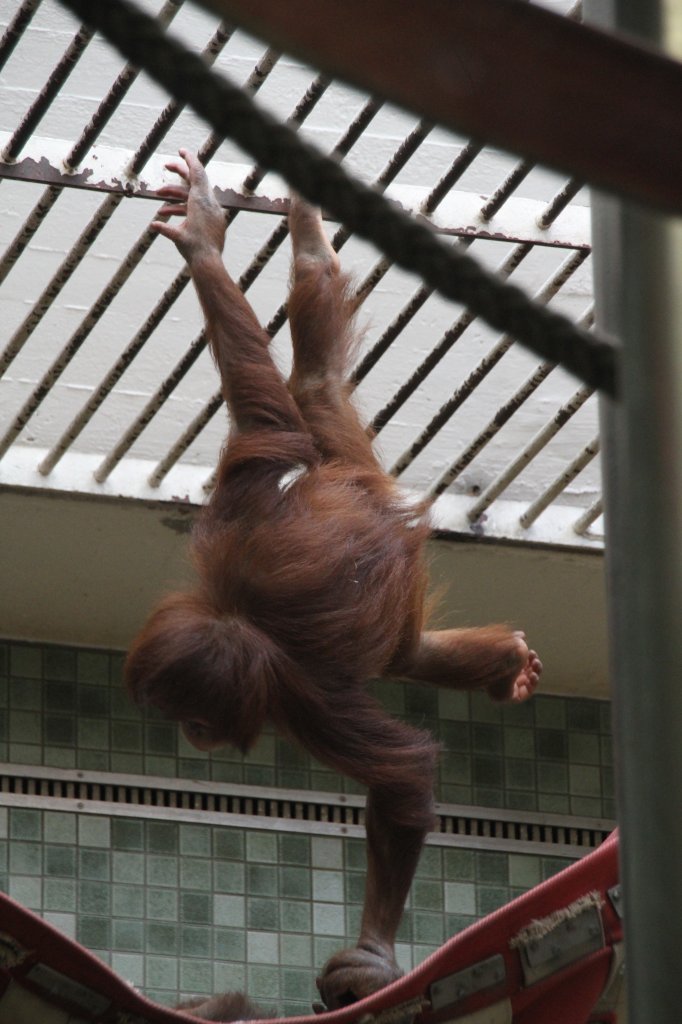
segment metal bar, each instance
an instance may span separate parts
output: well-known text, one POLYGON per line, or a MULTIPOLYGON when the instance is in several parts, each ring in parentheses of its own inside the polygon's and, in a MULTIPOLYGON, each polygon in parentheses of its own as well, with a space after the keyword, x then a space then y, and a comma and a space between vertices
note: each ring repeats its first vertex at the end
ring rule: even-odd
MULTIPOLYGON (((139 70, 128 64, 117 77, 104 99, 63 162, 65 166, 72 173, 78 166, 81 160, 97 138, 139 74, 139 70)), ((47 187, 4 254, 0 266, 0 284, 2 283, 61 194, 61 188, 56 183, 47 187)), ((185 0, 167 0, 158 16, 159 22, 166 27, 171 21, 185 0)), ((41 157, 40 166, 45 162, 41 157)), ((67 179, 70 175, 61 175, 67 179)))
MULTIPOLYGON (((627 958, 628 1020, 633 1024, 677 1020, 682 1002, 682 974, 671 966, 670 952, 682 944, 682 871, 682 759, 680 755, 682 636, 682 295, 682 223, 596 194, 593 198, 595 289, 598 323, 613 330, 622 342, 621 402, 602 402, 607 567, 617 798, 621 840, 621 874, 627 919, 627 958)), ((611 29, 644 38, 646 44, 682 58, 680 6, 660 0, 614 0, 585 7, 611 29)))
MULTIPOLYGON (((462 312, 454 323, 445 333, 430 353, 375 417, 372 423, 372 428, 375 433, 379 433, 390 419, 415 391, 459 339, 474 320, 476 316, 473 311, 467 309, 462 312)), ((533 250, 531 244, 519 244, 509 253, 497 269, 497 275, 503 280, 507 278, 533 250)), ((411 461, 417 454, 416 448, 407 462, 411 461)), ((500 350, 499 357, 504 353, 500 350)), ((489 370, 495 364, 491 363, 489 370)), ((419 440, 414 444, 420 444, 419 440)))
POLYGON ((444 492, 450 485, 502 428, 512 416, 557 366, 553 363, 542 363, 533 372, 511 398, 500 407, 494 417, 487 425, 465 449, 454 463, 445 471, 428 491, 429 497, 435 497, 444 492))
POLYGON ((24 0, 14 17, 7 27, 0 41, 0 72, 2 70, 24 32, 30 23, 42 0, 24 0))
MULTIPOLYGON (((0 440, 0 458, 4 455, 45 399, 56 381, 67 367, 157 237, 151 230, 146 229, 130 251, 66 344, 21 407, 0 440)), ((49 283, 32 311, 13 336, 0 359, 0 372, 14 359, 56 298, 122 200, 123 194, 110 194, 104 201, 49 283)), ((130 161, 128 173, 137 173, 180 114, 183 107, 173 100, 162 112, 149 134, 130 161)), ((209 64, 215 60, 229 39, 232 33, 219 26, 204 50, 204 58, 209 64)))
POLYGON ((98 467, 94 474, 95 480, 99 483, 103 483, 153 418, 177 385, 184 377, 207 346, 207 336, 203 330, 193 341, 179 362, 148 401, 143 409, 98 467))
POLYGON ((576 520, 573 527, 576 534, 583 537, 592 524, 602 515, 604 506, 601 496, 576 520))
MULTIPOLYGON (((420 121, 403 140, 373 183, 374 191, 383 192, 413 155, 432 129, 431 125, 420 121)), ((285 300, 280 306, 264 329, 273 338, 287 320, 287 304, 285 300)), ((341 226, 335 233, 331 241, 332 247, 338 252, 352 234, 345 226, 341 226)))
POLYGON ((538 517, 568 486, 579 474, 596 456, 600 450, 600 441, 598 435, 573 459, 569 465, 529 507, 519 520, 522 527, 527 530, 538 517))
MULTIPOLYGON (((119 106, 132 85, 140 74, 140 69, 128 63, 118 75, 78 140, 74 144, 64 162, 67 169, 73 171, 79 166, 85 155, 99 136, 113 114, 119 106)), ((156 17, 159 24, 165 27, 169 26, 183 5, 184 0, 167 0, 156 17)))
POLYGON ((504 203, 518 186, 527 176, 533 168, 533 162, 524 160, 518 163, 499 188, 490 196, 481 209, 480 214, 483 220, 488 221, 496 214, 504 203))
POLYGON ((0 374, 4 372, 22 348, 72 275, 120 203, 122 196, 109 195, 92 217, 44 289, 30 312, 15 331, 0 357, 0 374))
POLYGON ((54 67, 47 81, 23 118, 20 124, 3 150, 1 155, 3 161, 10 162, 16 159, 24 144, 42 118, 68 78, 85 49, 94 35, 94 31, 90 28, 83 26, 77 32, 58 63, 54 67))
POLYGON ((501 473, 486 487, 468 513, 469 520, 473 523, 486 511, 497 497, 517 478, 536 456, 558 433, 594 392, 591 388, 583 386, 560 408, 552 418, 533 438, 501 473))
POLYGON ((554 197, 550 202, 544 212, 538 220, 538 227, 545 228, 549 227, 570 202, 580 191, 584 187, 584 183, 579 182, 575 180, 570 180, 566 184, 554 197))
MULTIPOLYGON (((413 317, 432 293, 432 288, 421 285, 401 312, 384 331, 380 337, 353 370, 349 381, 355 387, 364 378, 387 350, 404 327, 413 317)), ((450 167, 420 205, 419 213, 429 217, 437 208, 451 189, 454 184, 471 165, 483 148, 480 144, 468 142, 455 159, 450 167)), ((356 295, 361 302, 372 291, 391 264, 384 256, 374 267, 357 288, 356 295)), ((466 241, 459 244, 467 245, 466 241)))
MULTIPOLYGON (((45 475, 50 472, 89 421, 171 307, 190 279, 189 272, 185 266, 166 290, 155 308, 104 379, 41 463, 38 470, 45 475)), ((301 123, 314 107, 328 86, 327 80, 318 76, 298 103, 289 119, 291 123, 301 123)), ((257 64, 245 86, 255 92, 262 84, 276 61, 275 51, 267 51, 257 64)), ((256 187, 265 174, 256 166, 249 173, 242 187, 256 187)), ((200 152, 202 159, 218 142, 213 133, 200 152)), ((156 400, 158 409, 168 394, 163 386, 152 400, 156 400)), ((137 435, 134 424, 123 440, 130 438, 130 444, 137 435)), ((147 406, 141 415, 145 426, 149 421, 149 410, 147 406)), ((117 464, 120 458, 115 458, 105 475, 117 464)), ((171 378, 178 382, 185 373, 175 377, 175 370, 171 378)), ((156 487, 166 473, 162 473, 157 483, 151 485, 156 487)), ((232 210, 232 221, 238 211, 232 210)))
MULTIPOLYGON (((483 358, 465 381, 443 405, 417 438, 393 465, 391 472, 396 476, 406 470, 449 419, 456 413, 463 403, 512 346, 514 340, 511 335, 505 334, 483 358)), ((569 278, 587 259, 588 253, 579 251, 569 255, 536 295, 536 301, 546 304, 559 292, 569 278)), ((443 339, 424 361, 417 373, 421 374, 424 368, 423 380, 441 357, 439 350, 447 338, 446 334, 443 339)), ((521 246, 517 246, 502 265, 500 273, 509 267, 509 274, 526 255, 521 246)), ((463 326, 455 341, 471 322, 472 314, 466 309, 452 330, 456 331, 463 326)))
MULTIPOLYGON (((449 331, 429 356, 376 416, 372 425, 374 432, 380 431, 423 381, 473 319, 473 315, 465 310, 451 330, 456 332, 459 324, 462 330, 451 339, 449 331)), ((357 383, 371 368, 430 295, 431 290, 421 286, 395 320, 389 326, 367 356, 361 362, 353 375, 353 381, 357 383)), ((551 226, 570 200, 566 188, 553 198, 543 211, 539 219, 545 229, 551 226)), ((495 205, 498 209, 508 198, 508 191, 513 188, 514 170, 496 191, 495 205)), ((511 256, 515 259, 514 253, 522 260, 527 254, 520 244, 511 256)), ((503 274, 505 264, 498 271, 503 274)), ((581 260, 587 256, 587 250, 581 260)), ((465 239, 459 244, 465 244, 465 239)))

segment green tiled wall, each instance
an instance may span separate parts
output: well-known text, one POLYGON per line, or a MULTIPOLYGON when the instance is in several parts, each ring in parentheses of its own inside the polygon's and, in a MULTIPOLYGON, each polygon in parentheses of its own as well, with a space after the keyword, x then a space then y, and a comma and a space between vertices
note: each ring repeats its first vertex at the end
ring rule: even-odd
MULTIPOLYGON (((160 1002, 172 1004, 182 995, 243 988, 264 1006, 288 1014, 308 1013, 315 994, 315 974, 330 955, 356 939, 363 894, 365 851, 363 840, 323 837, 19 808, 0 808, 0 887, 102 957, 117 972, 160 1002)), ((557 858, 427 847, 422 858, 399 935, 398 957, 406 970, 436 949, 445 939, 560 869, 566 862, 557 858)))
MULTIPOLYGON (((353 783, 312 761, 305 753, 267 731, 246 759, 230 749, 203 757, 184 741, 175 725, 133 708, 120 684, 122 656, 116 653, 9 643, 0 644, 0 760, 62 767, 333 791, 359 791, 353 783)), ((569 699, 539 695, 525 705, 502 706, 491 703, 484 695, 432 689, 408 684, 381 682, 373 687, 387 708, 410 721, 430 729, 442 743, 438 797, 446 802, 607 818, 614 818, 610 705, 604 701, 569 699)))
MULTIPOLYGON (((0 806, 0 887, 99 954, 124 977, 161 1002, 173 1003, 182 995, 245 988, 262 1006, 287 1014, 307 1013, 315 996, 314 978, 327 957, 356 938, 363 896, 365 854, 364 841, 146 819, 0 806)), ((120 685, 121 654, 9 642, 0 643, 0 759, 16 763, 336 791, 353 788, 277 737, 267 733, 247 759, 228 751, 204 758, 184 743, 175 726, 132 708, 120 685)), ((438 796, 449 802, 611 817, 613 812, 608 704, 540 696, 521 707, 502 708, 476 696, 381 682, 375 690, 390 710, 432 730, 443 743, 438 796)), ((401 929, 398 956, 406 970, 422 960, 448 937, 560 869, 566 862, 556 858, 429 846, 424 852, 401 929)))

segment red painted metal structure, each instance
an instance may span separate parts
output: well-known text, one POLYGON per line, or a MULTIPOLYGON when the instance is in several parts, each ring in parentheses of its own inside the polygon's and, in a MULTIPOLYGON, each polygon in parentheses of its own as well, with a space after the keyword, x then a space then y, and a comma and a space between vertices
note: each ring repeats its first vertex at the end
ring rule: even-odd
MULTIPOLYGON (((405 977, 360 1002, 327 1014, 288 1018, 287 1024, 353 1024, 358 1021, 395 1022, 417 1014, 417 1024, 440 1024, 447 1021, 484 1024, 617 1024, 617 996, 622 974, 621 956, 623 935, 618 880, 618 844, 615 832, 596 850, 522 896, 458 934, 405 977)), ((93 955, 5 895, 0 895, 0 1023, 9 1024, 24 1020, 44 1024, 121 1024, 171 1024, 198 1018, 162 1008, 143 997, 93 955)))

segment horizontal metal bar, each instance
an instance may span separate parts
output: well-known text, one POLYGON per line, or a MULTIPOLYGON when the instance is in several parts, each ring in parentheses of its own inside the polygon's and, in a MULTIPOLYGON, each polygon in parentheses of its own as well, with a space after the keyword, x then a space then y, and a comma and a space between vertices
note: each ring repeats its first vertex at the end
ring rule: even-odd
MULTIPOLYGON (((158 189, 169 180, 164 166, 172 154, 160 154, 150 157, 143 172, 131 176, 126 171, 134 155, 131 150, 95 145, 88 156, 88 165, 76 171, 67 170, 65 162, 70 142, 33 136, 25 147, 26 155, 15 163, 0 162, 0 177, 121 194, 134 198, 158 201, 158 189)), ((481 218, 481 199, 479 194, 452 189, 440 202, 430 221, 437 232, 446 235, 502 241, 526 241, 558 248, 590 248, 590 208, 574 205, 563 211, 557 222, 543 229, 538 223, 546 216, 547 203, 514 197, 508 198, 499 214, 486 221, 481 218)), ((288 192, 272 193, 257 190, 250 194, 245 191, 245 177, 250 171, 250 165, 212 162, 211 179, 216 187, 216 194, 224 207, 283 216, 288 211, 288 192)), ((411 212, 422 216, 430 190, 415 186, 391 185, 386 188, 386 195, 411 212)), ((0 147, 11 136, 0 131, 0 147)))

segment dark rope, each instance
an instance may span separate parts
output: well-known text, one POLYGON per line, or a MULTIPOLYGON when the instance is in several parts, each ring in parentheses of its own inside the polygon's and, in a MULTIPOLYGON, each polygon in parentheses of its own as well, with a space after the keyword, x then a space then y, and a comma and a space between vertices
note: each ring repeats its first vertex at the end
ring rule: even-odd
POLYGON ((536 304, 521 289, 499 280, 469 256, 446 245, 428 225, 405 214, 399 207, 352 177, 340 166, 260 108, 238 87, 206 67, 202 60, 160 29, 156 21, 125 0, 59 0, 85 22, 102 32, 131 62, 139 66, 179 100, 190 105, 216 132, 228 136, 263 166, 280 174, 309 201, 318 204, 353 232, 370 241, 401 267, 416 274, 442 295, 469 308, 497 330, 509 333, 545 360, 557 361, 587 384, 612 395, 616 394, 616 348, 609 340, 579 328, 561 314, 536 304))

